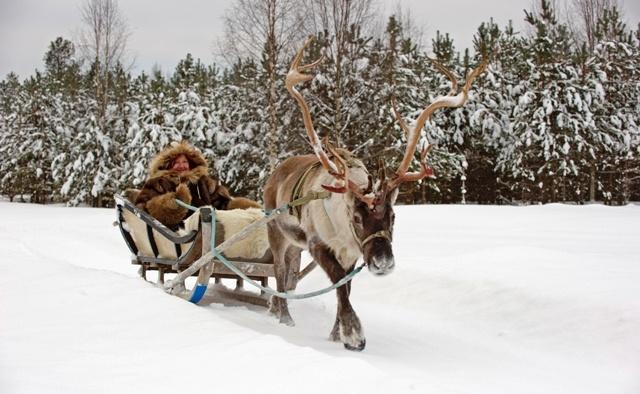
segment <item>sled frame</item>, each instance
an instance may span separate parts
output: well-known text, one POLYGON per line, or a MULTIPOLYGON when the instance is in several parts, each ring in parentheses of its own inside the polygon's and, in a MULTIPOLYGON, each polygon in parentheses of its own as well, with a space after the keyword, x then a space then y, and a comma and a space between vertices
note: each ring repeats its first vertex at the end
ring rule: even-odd
MULTIPOLYGON (((116 195, 117 223, 124 240, 132 254, 131 263, 140 267, 138 273, 143 279, 147 280, 147 271, 157 271, 157 285, 164 286, 166 274, 178 274, 186 269, 210 250, 210 238, 212 229, 211 216, 211 209, 207 207, 201 208, 198 230, 182 236, 165 226, 146 212, 137 207, 124 197, 116 195), (191 248, 175 259, 170 259, 140 255, 139 249, 125 225, 124 210, 130 211, 151 228, 175 244, 180 245, 191 242, 191 248), (195 247, 200 242, 201 248, 195 247)), ((244 289, 244 280, 236 275, 217 259, 211 259, 211 261, 189 276, 198 278, 196 285, 201 284, 208 285, 210 278, 214 278, 215 286, 210 286, 200 304, 216 302, 225 304, 236 301, 268 308, 270 296, 262 291, 258 293, 244 289), (235 279, 235 287, 231 288, 223 283, 223 279, 235 279)), ((272 261, 264 262, 253 262, 233 259, 233 264, 249 277, 267 287, 269 277, 275 277, 272 261)), ((190 291, 186 290, 177 295, 188 299, 193 297, 194 288, 190 291)), ((157 251, 153 246, 153 242, 150 238, 151 245, 157 257, 157 251)))

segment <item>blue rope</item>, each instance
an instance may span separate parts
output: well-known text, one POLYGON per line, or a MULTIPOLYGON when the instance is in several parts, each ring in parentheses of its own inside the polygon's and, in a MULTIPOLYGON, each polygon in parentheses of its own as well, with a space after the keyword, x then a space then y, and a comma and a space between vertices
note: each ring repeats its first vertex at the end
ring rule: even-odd
MULTIPOLYGON (((364 268, 365 263, 363 263, 337 282, 330 286, 319 290, 307 293, 299 294, 280 292, 264 286, 254 281, 221 254, 215 247, 215 236, 216 210, 212 209, 211 223, 212 225, 212 234, 210 242, 212 254, 229 269, 237 275, 255 287, 269 294, 280 298, 289 299, 302 299, 309 298, 323 294, 342 286, 348 282, 364 268)), ((197 212, 197 208, 176 199, 177 204, 186 208, 197 212)), ((270 210, 266 215, 268 216, 275 212, 281 212, 289 210, 286 203, 284 206, 277 209, 270 210)))
POLYGON ((188 209, 195 212, 196 210, 197 212, 198 208, 194 206, 188 204, 178 199, 175 199, 176 203, 180 206, 184 208, 188 209))

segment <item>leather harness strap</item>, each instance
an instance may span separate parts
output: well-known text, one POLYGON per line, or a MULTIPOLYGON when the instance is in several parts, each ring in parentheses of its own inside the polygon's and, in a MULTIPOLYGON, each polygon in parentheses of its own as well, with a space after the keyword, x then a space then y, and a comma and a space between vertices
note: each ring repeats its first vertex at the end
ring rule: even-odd
POLYGON ((159 254, 157 245, 153 231, 152 227, 147 222, 146 226, 148 239, 154 255, 157 259, 159 254))
POLYGON ((330 197, 331 193, 327 191, 319 191, 321 192, 310 191, 306 196, 302 197, 301 194, 303 185, 311 171, 321 165, 321 162, 316 162, 307 168, 305 171, 296 182, 294 186, 291 199, 292 201, 288 204, 290 207, 290 213, 295 216, 300 220, 301 218, 301 212, 302 206, 314 200, 326 198, 330 197))
POLYGON ((371 241, 376 238, 383 238, 392 241, 392 239, 390 231, 386 230, 381 230, 377 232, 370 235, 364 239, 361 243, 362 248, 366 243, 367 243, 371 241))

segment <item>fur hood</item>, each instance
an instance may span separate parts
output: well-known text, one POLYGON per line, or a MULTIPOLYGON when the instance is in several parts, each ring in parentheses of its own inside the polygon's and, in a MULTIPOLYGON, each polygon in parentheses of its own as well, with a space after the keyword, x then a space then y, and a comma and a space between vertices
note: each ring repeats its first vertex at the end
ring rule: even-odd
POLYGON ((149 177, 153 178, 166 175, 173 176, 177 175, 170 168, 174 160, 180 155, 185 155, 190 165, 190 170, 180 174, 180 178, 187 178, 189 182, 194 183, 203 175, 208 175, 209 171, 208 164, 200 150, 190 145, 185 141, 180 142, 173 142, 168 145, 151 160, 149 168, 149 177))

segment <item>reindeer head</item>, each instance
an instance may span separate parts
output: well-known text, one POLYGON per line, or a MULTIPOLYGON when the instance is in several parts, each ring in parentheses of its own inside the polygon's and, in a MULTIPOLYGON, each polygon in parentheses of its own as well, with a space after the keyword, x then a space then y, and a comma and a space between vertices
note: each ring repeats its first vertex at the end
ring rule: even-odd
POLYGON ((364 167, 355 168, 344 157, 344 151, 334 148, 325 138, 324 145, 331 154, 326 153, 313 126, 309 109, 302 95, 296 90, 295 85, 313 79, 313 75, 303 73, 318 64, 322 59, 307 65, 300 65, 304 50, 311 41, 311 37, 298 52, 293 60, 285 83, 288 90, 300 107, 308 137, 315 154, 326 171, 335 178, 337 184, 321 186, 332 193, 343 194, 349 223, 354 238, 370 271, 378 275, 383 275, 392 271, 395 265, 392 249, 392 236, 395 215, 393 209, 401 183, 418 181, 433 174, 433 170, 426 163, 427 156, 432 146, 428 144, 420 151, 420 171, 408 173, 408 169, 416 151, 421 129, 433 113, 440 108, 461 106, 466 102, 471 83, 487 66, 486 60, 470 73, 461 92, 457 93, 457 83, 452 73, 438 63, 435 64, 441 72, 448 76, 452 83, 452 89, 448 95, 438 97, 424 109, 416 121, 414 127, 408 127, 397 110, 395 100, 392 104, 394 113, 407 138, 407 146, 402 160, 398 168, 390 179, 386 178, 383 164, 375 181, 364 167), (366 186, 353 182, 350 178, 351 170, 364 171, 370 180, 366 186))

